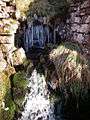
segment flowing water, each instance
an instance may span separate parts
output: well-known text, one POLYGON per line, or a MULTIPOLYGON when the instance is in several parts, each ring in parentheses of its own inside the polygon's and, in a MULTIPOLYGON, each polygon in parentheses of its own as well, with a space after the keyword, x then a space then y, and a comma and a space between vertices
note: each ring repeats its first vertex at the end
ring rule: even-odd
POLYGON ((30 78, 27 78, 29 82, 28 86, 27 86, 30 90, 30 92, 26 94, 25 99, 23 104, 25 104, 24 108, 24 112, 23 110, 21 118, 17 119, 20 120, 55 120, 54 113, 54 104, 50 101, 49 96, 49 92, 48 92, 46 84, 44 75, 42 75, 39 73, 38 73, 36 69, 32 72, 32 74, 30 78))
POLYGON ((28 52, 28 51, 31 47, 40 48, 44 48, 45 44, 45 42, 49 43, 50 35, 49 37, 50 32, 49 34, 49 30, 48 26, 38 25, 33 25, 35 26, 31 25, 30 27, 28 26, 29 27, 25 30, 24 37, 24 47, 26 52, 28 52))

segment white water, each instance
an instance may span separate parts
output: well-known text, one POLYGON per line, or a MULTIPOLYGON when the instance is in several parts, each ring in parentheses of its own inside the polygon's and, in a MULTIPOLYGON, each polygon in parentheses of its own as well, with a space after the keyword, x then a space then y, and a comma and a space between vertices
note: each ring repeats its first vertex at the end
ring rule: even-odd
POLYGON ((37 70, 34 70, 30 78, 28 78, 29 82, 28 86, 30 89, 30 93, 28 93, 26 94, 24 104, 25 104, 24 111, 23 110, 21 118, 17 119, 20 120, 55 120, 54 115, 54 108, 53 103, 50 102, 49 98, 49 94, 47 89, 44 75, 39 75, 41 74, 37 73, 37 70))

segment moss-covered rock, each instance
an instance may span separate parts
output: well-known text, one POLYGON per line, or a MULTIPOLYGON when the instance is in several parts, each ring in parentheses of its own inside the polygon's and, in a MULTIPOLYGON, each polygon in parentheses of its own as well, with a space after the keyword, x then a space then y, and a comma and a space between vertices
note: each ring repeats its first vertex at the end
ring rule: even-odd
POLYGON ((62 107, 63 111, 64 115, 65 115, 71 119, 73 119, 72 117, 78 114, 80 115, 80 119, 84 120, 85 118, 86 120, 89 118, 90 114, 90 75, 90 71, 87 59, 86 59, 82 53, 82 47, 76 43, 68 42, 64 42, 66 43, 63 43, 56 48, 52 50, 49 56, 50 60, 51 60, 54 67, 52 68, 54 69, 50 68, 48 69, 50 70, 49 75, 51 77, 49 77, 51 81, 50 82, 50 86, 54 87, 57 82, 58 84, 58 85, 55 90, 53 90, 55 99, 59 97, 60 99, 61 100, 57 102, 60 104, 62 103, 63 109, 62 107), (57 81, 58 79, 58 83, 57 81))
POLYGON ((13 98, 9 95, 8 94, 5 98, 5 109, 4 107, 1 111, 1 119, 0 120, 12 120, 14 116, 16 107, 14 101, 10 98, 13 98))
POLYGON ((57 78, 59 82, 59 86, 69 90, 70 91, 78 97, 82 90, 83 93, 83 87, 86 92, 89 86, 90 81, 88 80, 90 79, 89 76, 89 70, 88 66, 87 61, 83 55, 82 54, 82 50, 81 46, 80 46, 76 43, 66 42, 62 44, 52 51, 51 50, 50 57, 51 61, 54 63, 56 71, 58 78, 57 78))
POLYGON ((10 81, 8 77, 3 73, 0 73, 0 100, 1 102, 4 98, 7 92, 10 88, 10 81))
POLYGON ((14 75, 13 79, 12 83, 13 81, 13 95, 16 106, 17 110, 16 108, 16 111, 20 111, 19 110, 22 106, 22 104, 24 100, 25 94, 26 94, 27 86, 28 82, 26 78, 26 73, 24 71, 20 71, 18 72, 14 75))
POLYGON ((23 88, 24 90, 27 86, 27 84, 26 75, 24 71, 20 72, 22 71, 17 72, 14 76, 13 81, 14 86, 18 88, 23 88))
POLYGON ((4 73, 0 73, 0 120, 12 120, 14 116, 15 109, 15 105, 12 99, 11 94, 11 89, 10 91, 11 87, 9 77, 3 72, 4 73))

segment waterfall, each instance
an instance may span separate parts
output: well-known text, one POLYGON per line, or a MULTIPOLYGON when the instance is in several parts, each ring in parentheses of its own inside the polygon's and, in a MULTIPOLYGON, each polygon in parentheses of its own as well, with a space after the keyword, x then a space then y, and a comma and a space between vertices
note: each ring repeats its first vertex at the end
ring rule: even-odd
POLYGON ((39 25, 35 24, 32 23, 31 26, 29 24, 28 27, 25 31, 24 34, 24 47, 26 52, 28 52, 30 48, 34 47, 35 48, 44 48, 45 47, 45 43, 49 43, 53 40, 51 40, 52 38, 51 33, 49 29, 49 26, 48 25, 38 24, 39 25))
POLYGON ((49 92, 48 92, 46 84, 44 75, 42 75, 39 73, 38 73, 36 69, 32 72, 32 74, 30 78, 28 78, 26 79, 30 82, 29 83, 27 87, 31 90, 30 91, 29 93, 26 93, 25 99, 23 104, 24 106, 24 112, 23 110, 22 114, 21 118, 18 118, 18 120, 55 120, 54 115, 54 104, 50 101, 49 96, 49 92))

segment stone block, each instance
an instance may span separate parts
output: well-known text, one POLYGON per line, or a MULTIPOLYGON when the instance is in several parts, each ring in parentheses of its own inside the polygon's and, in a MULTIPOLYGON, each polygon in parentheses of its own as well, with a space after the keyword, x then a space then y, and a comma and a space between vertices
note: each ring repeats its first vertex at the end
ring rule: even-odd
POLYGON ((88 15, 86 16, 81 17, 81 23, 84 24, 89 24, 90 22, 90 16, 88 15))
POLYGON ((4 2, 10 2, 12 0, 1 0, 4 2))
POLYGON ((14 44, 14 35, 10 36, 0 36, 0 45, 1 43, 6 44, 14 44))
POLYGON ((0 47, 3 53, 6 53, 10 51, 14 48, 14 45, 12 44, 0 44, 0 47))
POLYGON ((90 1, 89 0, 85 0, 83 4, 81 4, 81 8, 83 8, 90 7, 90 1))
POLYGON ((80 25, 76 24, 72 24, 71 29, 73 31, 78 31, 80 29, 80 25))
POLYGON ((90 7, 85 9, 86 10, 86 14, 89 15, 90 15, 90 7))
POLYGON ((9 12, 7 13, 14 12, 15 12, 15 10, 13 6, 7 6, 5 9, 5 11, 9 12))
POLYGON ((0 11, 0 17, 1 19, 5 18, 9 18, 10 17, 8 13, 6 12, 0 11))
POLYGON ((6 69, 7 65, 7 63, 4 59, 0 61, 0 72, 1 72, 6 69))
POLYGON ((88 33, 89 31, 89 25, 87 24, 83 24, 79 27, 81 28, 76 31, 83 33, 88 33))
POLYGON ((86 21, 85 19, 85 23, 90 23, 90 16, 87 16, 86 21))
POLYGON ((79 17, 75 17, 74 20, 75 23, 80 23, 81 18, 79 17))
POLYGON ((83 34, 78 33, 74 33, 72 37, 73 39, 74 40, 80 42, 78 43, 82 43, 85 39, 83 35, 83 34))
POLYGON ((6 3, 2 1, 0 1, 0 6, 6 6, 6 3))
POLYGON ((3 55, 2 51, 0 49, 0 62, 2 60, 4 56, 3 55))

